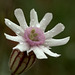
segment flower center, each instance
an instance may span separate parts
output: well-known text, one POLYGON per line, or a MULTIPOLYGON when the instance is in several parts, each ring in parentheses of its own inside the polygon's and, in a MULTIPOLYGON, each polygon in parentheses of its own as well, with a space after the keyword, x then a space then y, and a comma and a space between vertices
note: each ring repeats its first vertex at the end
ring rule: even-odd
POLYGON ((35 33, 35 29, 32 29, 30 35, 29 36, 30 40, 34 41, 38 41, 38 38, 36 38, 38 35, 39 34, 35 33))
POLYGON ((29 27, 25 30, 24 37, 27 43, 31 46, 37 46, 43 44, 45 40, 44 32, 40 29, 36 27, 29 27))

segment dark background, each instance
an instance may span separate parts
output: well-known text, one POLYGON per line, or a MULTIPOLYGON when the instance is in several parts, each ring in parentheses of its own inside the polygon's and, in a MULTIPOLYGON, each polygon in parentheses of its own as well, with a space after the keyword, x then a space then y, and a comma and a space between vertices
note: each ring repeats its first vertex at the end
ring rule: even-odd
POLYGON ((49 12, 53 13, 53 19, 47 28, 47 30, 48 30, 55 26, 56 24, 61 22, 62 23, 65 25, 65 28, 64 32, 63 32, 54 38, 63 38, 68 36, 72 37, 71 38, 67 45, 57 47, 53 47, 52 50, 54 52, 56 52, 61 54, 61 57, 57 58, 55 58, 48 56, 49 58, 46 60, 37 60, 33 67, 28 71, 22 74, 23 75, 75 75, 75 0, 0 0, 0 75, 10 75, 10 73, 8 63, 9 59, 12 49, 12 47, 16 45, 16 43, 10 41, 5 39, 4 32, 5 32, 9 34, 14 35, 14 34, 4 23, 4 18, 7 18, 18 24, 18 23, 14 15, 14 11, 16 8, 20 8, 23 9, 28 25, 30 21, 30 11, 33 7, 37 12, 39 17, 39 21, 41 20, 45 13, 49 12))

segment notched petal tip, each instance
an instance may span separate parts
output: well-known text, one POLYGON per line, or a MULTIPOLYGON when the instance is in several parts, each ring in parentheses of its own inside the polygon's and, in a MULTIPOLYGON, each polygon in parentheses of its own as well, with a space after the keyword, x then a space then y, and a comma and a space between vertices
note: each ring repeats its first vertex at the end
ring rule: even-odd
POLYGON ((53 18, 53 14, 51 13, 46 13, 46 16, 48 16, 52 19, 53 18))
POLYGON ((57 39, 50 39, 45 41, 45 45, 47 45, 51 47, 54 46, 58 46, 67 44, 70 39, 70 37, 65 37, 67 38, 57 39))
POLYGON ((69 36, 65 38, 64 39, 66 45, 70 39, 70 36, 69 36))
POLYGON ((37 58, 38 59, 47 59, 48 58, 41 49, 42 48, 36 47, 32 47, 33 51, 37 58))
POLYGON ((36 15, 38 13, 34 10, 36 9, 31 9, 30 14, 30 16, 36 15))
POLYGON ((38 16, 36 11, 34 10, 36 9, 32 9, 30 12, 30 27, 37 27, 38 21, 38 16))
POLYGON ((23 12, 21 8, 17 8, 18 9, 15 9, 14 13, 16 17, 18 14, 22 14, 23 12))
POLYGON ((65 26, 61 23, 59 23, 57 24, 60 29, 61 27, 62 32, 65 28, 65 26))
POLYGON ((52 17, 52 13, 46 13, 42 20, 40 22, 40 27, 44 32, 47 26, 51 21, 53 16, 52 17))
POLYGON ((37 59, 47 59, 49 58, 45 55, 40 56, 38 53, 38 57, 36 54, 37 59))
POLYGON ((36 57, 39 59, 48 59, 48 57, 36 57))
POLYGON ((6 21, 7 19, 8 18, 3 19, 6 21))
POLYGON ((18 49, 22 52, 29 50, 30 47, 29 46, 27 43, 23 42, 22 43, 20 42, 19 44, 14 47, 13 46, 13 50, 18 49))
POLYGON ((51 19, 52 21, 53 15, 52 13, 46 13, 44 17, 45 20, 45 17, 47 21, 48 19, 50 23, 51 19))
POLYGON ((11 25, 11 21, 9 19, 5 18, 5 23, 8 27, 9 26, 11 25))
POLYGON ((9 26, 12 24, 10 23, 14 23, 9 20, 10 19, 5 18, 5 23, 8 27, 9 26))
POLYGON ((56 54, 52 57, 60 57, 62 55, 60 54, 54 53, 56 54))
POLYGON ((14 13, 15 13, 23 10, 20 8, 16 8, 18 9, 15 9, 14 13))
POLYGON ((30 12, 35 12, 36 13, 35 9, 33 7, 33 10, 32 8, 30 12))
POLYGON ((16 46, 11 49, 15 50, 18 49, 19 51, 23 52, 25 51, 21 49, 17 46, 16 46))
POLYGON ((15 9, 14 14, 17 19, 19 23, 23 30, 24 29, 25 30, 28 26, 27 25, 25 17, 22 9, 18 8, 19 9, 15 9))
POLYGON ((8 22, 10 21, 10 20, 6 18, 4 19, 6 24, 8 22))
POLYGON ((30 10, 35 11, 34 7, 33 9, 30 10))
POLYGON ((7 39, 7 34, 5 33, 4 34, 4 35, 7 39))
POLYGON ((65 28, 65 27, 62 23, 58 23, 55 27, 45 33, 46 40, 47 39, 48 39, 57 35, 62 32, 65 28))
POLYGON ((37 13, 34 8, 32 10, 31 8, 30 15, 30 16, 34 16, 33 17, 37 16, 37 13))
POLYGON ((7 36, 6 32, 5 34, 4 32, 5 38, 7 36))
POLYGON ((5 33, 4 34, 6 38, 7 39, 13 41, 15 41, 16 43, 16 41, 15 37, 17 36, 14 37, 5 33))
POLYGON ((50 50, 44 46, 40 46, 40 47, 44 53, 48 54, 50 56, 55 57, 59 57, 61 55, 56 53, 55 53, 50 50))

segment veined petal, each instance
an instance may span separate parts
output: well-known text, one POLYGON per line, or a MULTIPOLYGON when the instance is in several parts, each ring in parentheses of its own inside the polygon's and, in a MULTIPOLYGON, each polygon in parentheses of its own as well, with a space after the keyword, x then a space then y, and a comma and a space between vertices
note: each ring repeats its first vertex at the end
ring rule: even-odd
POLYGON ((63 45, 67 43, 69 41, 70 37, 65 37, 67 38, 59 39, 51 39, 45 40, 45 43, 43 44, 50 46, 50 47, 53 46, 58 46, 63 45))
POLYGON ((33 51, 38 59, 47 59, 47 57, 42 50, 38 47, 33 47, 33 49, 32 47, 33 51))
POLYGON ((28 27, 25 19, 24 14, 22 10, 22 9, 19 8, 15 10, 14 13, 20 25, 24 30, 28 27))
POLYGON ((43 46, 40 46, 40 47, 43 51, 44 52, 50 56, 55 57, 59 57, 60 55, 61 54, 54 53, 47 48, 43 46))
POLYGON ((9 40, 11 40, 17 42, 24 42, 24 39, 20 36, 12 36, 5 33, 4 32, 5 37, 9 40))
POLYGON ((40 26, 40 27, 44 32, 47 26, 50 22, 51 21, 53 16, 52 17, 52 13, 46 13, 42 20, 41 19, 40 26))
POLYGON ((20 43, 16 46, 12 49, 19 49, 21 52, 29 50, 29 45, 28 44, 24 42, 25 43, 20 43))
POLYGON ((55 36, 63 31, 65 27, 64 26, 63 24, 59 23, 54 27, 54 28, 47 32, 45 34, 46 39, 48 39, 55 36))
POLYGON ((38 23, 38 18, 37 13, 33 8, 30 12, 30 21, 31 19, 30 23, 30 27, 36 27, 36 26, 38 23))
POLYGON ((22 28, 14 23, 8 19, 5 19, 5 24, 13 31, 17 34, 23 35, 24 32, 22 28))

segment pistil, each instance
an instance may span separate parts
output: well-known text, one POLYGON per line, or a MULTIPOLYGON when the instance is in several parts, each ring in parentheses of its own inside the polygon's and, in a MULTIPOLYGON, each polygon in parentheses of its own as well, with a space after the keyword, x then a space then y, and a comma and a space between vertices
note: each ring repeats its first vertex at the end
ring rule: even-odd
POLYGON ((29 34, 29 39, 33 41, 38 41, 38 39, 36 38, 38 35, 39 34, 35 33, 35 29, 32 29, 30 35, 29 34))
POLYGON ((42 45, 45 41, 45 39, 44 32, 40 29, 36 27, 30 27, 26 29, 24 35, 25 41, 31 46, 35 46, 42 45))

